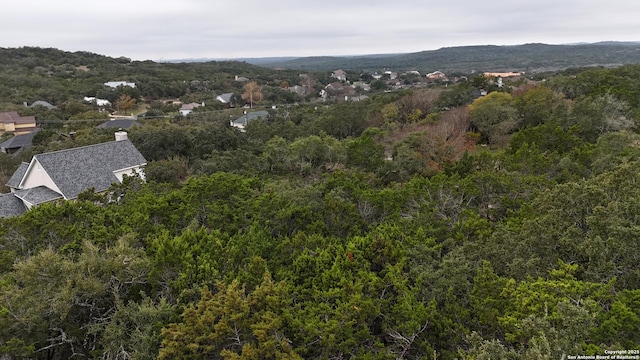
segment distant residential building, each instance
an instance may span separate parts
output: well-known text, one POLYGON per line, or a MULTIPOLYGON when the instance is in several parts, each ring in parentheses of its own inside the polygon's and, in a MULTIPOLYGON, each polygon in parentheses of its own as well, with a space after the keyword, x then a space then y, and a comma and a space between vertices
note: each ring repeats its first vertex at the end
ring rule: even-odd
POLYGON ((475 89, 474 91, 473 89, 472 95, 474 99, 477 98, 485 96, 488 94, 487 90, 483 89, 475 89))
POLYGON ((345 71, 340 69, 332 72, 331 77, 336 79, 340 81, 346 81, 347 79, 347 75, 345 71))
POLYGON ((355 93, 355 89, 351 86, 340 82, 333 82, 324 87, 328 96, 332 96, 340 98, 347 96, 353 95, 355 93))
POLYGON ((17 135, 26 134, 36 129, 36 121, 34 116, 20 116, 16 110, 11 112, 4 112, 0 113, 0 134, 7 132, 11 132, 17 135))
POLYGON ((85 97, 82 99, 86 102, 93 103, 99 107, 106 107, 111 105, 110 101, 105 99, 101 99, 94 97, 85 97))
POLYGON ((266 120, 269 115, 268 111, 262 110, 261 111, 257 111, 246 113, 241 116, 235 120, 231 121, 230 124, 233 127, 239 128, 243 132, 248 123, 260 119, 266 120))
POLYGON ((201 103, 203 104, 192 102, 194 103, 184 104, 183 104, 179 110, 182 115, 185 116, 186 116, 192 112, 195 108, 202 106, 204 106, 204 103, 201 103))
POLYGON ((250 80, 248 78, 236 75, 235 77, 235 81, 242 82, 246 82, 250 80))
POLYGON ((36 127, 36 129, 26 134, 16 135, 0 144, 0 150, 4 153, 9 155, 14 154, 23 149, 31 148, 34 135, 41 129, 36 127))
POLYGON ((370 91, 371 87, 370 84, 366 83, 362 81, 356 81, 358 82, 353 82, 352 86, 354 89, 359 87, 360 88, 364 91, 370 91))
POLYGON ((223 93, 225 94, 218 95, 216 98, 216 100, 224 104, 231 105, 233 104, 234 96, 234 94, 232 93, 223 93))
POLYGON ((498 78, 499 77, 504 78, 520 76, 524 74, 524 72, 486 72, 482 74, 484 75, 482 76, 489 77, 494 77, 498 78))
POLYGON ((447 80, 446 74, 440 71, 436 71, 426 74, 426 78, 431 81, 443 80, 447 80))
POLYGON ((29 105, 30 108, 41 107, 43 107, 49 110, 56 109, 57 107, 53 105, 46 101, 40 100, 38 100, 29 105))
POLYGON ((126 86, 134 88, 136 87, 136 84, 134 83, 123 81, 112 81, 104 83, 105 86, 113 88, 116 88, 120 86, 126 86))
POLYGON ((289 86, 287 90, 290 92, 297 94, 301 96, 305 96, 307 93, 307 86, 295 85, 293 86, 289 86))
POLYGON ((389 76, 389 79, 392 80, 397 79, 399 73, 390 71, 385 71, 384 74, 389 76))

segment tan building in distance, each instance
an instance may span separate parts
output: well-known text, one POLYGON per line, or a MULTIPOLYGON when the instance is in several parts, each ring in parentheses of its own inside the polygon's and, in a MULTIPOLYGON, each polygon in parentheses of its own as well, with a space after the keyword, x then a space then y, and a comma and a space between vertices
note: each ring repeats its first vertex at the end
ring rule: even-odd
POLYGON ((36 129, 36 121, 34 116, 27 116, 23 117, 18 114, 16 110, 11 112, 4 112, 0 113, 0 134, 7 132, 11 132, 17 135, 27 134, 36 129))

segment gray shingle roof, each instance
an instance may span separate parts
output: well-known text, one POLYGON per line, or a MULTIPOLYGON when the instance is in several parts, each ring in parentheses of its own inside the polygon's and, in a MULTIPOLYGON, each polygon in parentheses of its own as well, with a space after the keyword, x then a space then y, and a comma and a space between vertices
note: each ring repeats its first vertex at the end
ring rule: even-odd
POLYGON ((38 106, 42 106, 50 110, 50 109, 54 109, 57 107, 47 102, 42 100, 38 100, 36 101, 29 106, 32 108, 38 106))
POLYGON ((218 100, 224 103, 230 103, 234 94, 232 93, 225 93, 218 96, 217 97, 218 100))
POLYGON ((22 162, 18 168, 13 174, 9 180, 8 179, 7 186, 8 186, 15 189, 18 188, 18 187, 26 172, 28 168, 29 164, 30 163, 22 162))
POLYGON ((0 148, 7 149, 15 149, 24 148, 32 146, 32 142, 34 135, 41 129, 37 128, 31 132, 26 134, 16 135, 0 144, 0 148))
POLYGON ((26 209, 22 201, 16 197, 12 192, 7 194, 0 194, 0 217, 7 218, 20 215, 24 213, 26 209))
POLYGON ((252 121, 256 120, 261 118, 261 119, 265 120, 267 119, 269 115, 268 111, 260 110, 261 111, 256 111, 245 114, 233 121, 233 124, 241 125, 245 125, 252 121))
POLYGON ((37 160, 58 187, 66 199, 75 199, 79 193, 91 188, 98 192, 108 189, 111 184, 118 181, 117 177, 112 172, 146 164, 146 160, 129 140, 122 140, 42 154, 35 155, 33 159, 37 160))
POLYGON ((19 190, 14 193, 15 197, 29 203, 33 205, 37 205, 55 200, 63 198, 62 196, 56 192, 44 186, 40 186, 28 189, 19 190))

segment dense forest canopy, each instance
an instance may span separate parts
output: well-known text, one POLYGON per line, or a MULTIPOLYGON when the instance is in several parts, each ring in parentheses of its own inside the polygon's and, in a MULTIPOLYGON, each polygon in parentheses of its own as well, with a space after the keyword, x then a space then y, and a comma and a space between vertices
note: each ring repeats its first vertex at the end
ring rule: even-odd
MULTIPOLYGON (((195 111, 187 116, 138 118, 144 125, 127 130, 129 138, 147 159, 146 180, 131 176, 102 194, 86 191, 76 200, 39 205, 20 216, 0 220, 0 355, 7 359, 507 359, 557 359, 578 355, 601 355, 614 350, 640 350, 640 148, 639 119, 640 64, 609 68, 583 68, 505 80, 501 87, 491 78, 470 75, 467 81, 386 92, 381 90, 358 102, 296 102, 273 108, 264 99, 269 118, 249 123, 243 131, 228 124, 241 110, 195 111)), ((231 89, 241 94, 243 86, 232 81, 237 74, 277 88, 282 81, 299 82, 299 75, 240 63, 162 64, 45 49, 0 50, 0 104, 5 111, 42 97, 71 108, 76 98, 111 80, 136 81, 138 93, 120 88, 117 96, 129 95, 159 112, 176 113, 158 102, 167 96, 195 100, 231 89)), ((114 130, 97 129, 87 115, 101 112, 78 103, 77 119, 70 118, 71 109, 28 109, 44 120, 31 148, 14 155, 0 154, 0 176, 4 184, 19 164, 37 153, 109 141, 114 130)), ((316 73, 313 81, 329 82, 329 74, 316 73)))

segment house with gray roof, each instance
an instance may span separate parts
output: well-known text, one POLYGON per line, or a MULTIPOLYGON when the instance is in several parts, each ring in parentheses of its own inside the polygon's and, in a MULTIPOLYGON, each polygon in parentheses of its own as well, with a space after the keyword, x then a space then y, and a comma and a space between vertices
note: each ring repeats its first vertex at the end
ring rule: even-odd
POLYGON ((32 141, 34 136, 41 128, 36 128, 35 130, 25 134, 16 135, 13 137, 1 143, 0 144, 0 151, 6 154, 13 154, 24 148, 28 148, 32 146, 32 141))
POLYGON ((38 100, 34 102, 28 107, 32 108, 37 107, 43 107, 47 109, 48 110, 56 109, 57 107, 53 105, 46 101, 40 100, 38 100))
POLYGON ((230 124, 233 127, 239 128, 243 132, 247 124, 253 121, 260 119, 266 120, 269 115, 268 111, 262 110, 261 111, 257 111, 246 113, 241 116, 235 120, 231 121, 230 124))
POLYGON ((201 106, 204 106, 204 103, 199 103, 191 102, 193 103, 183 104, 182 105, 179 110, 181 114, 181 115, 186 116, 190 114, 195 109, 201 106))
MULTIPOLYGON (((114 183, 121 183, 125 176, 139 175, 144 179, 143 167, 148 162, 128 139, 125 132, 116 132, 116 141, 34 155, 29 165, 22 164, 10 179, 8 185, 12 191, 11 195, 20 200, 25 209, 55 200, 75 200, 79 194, 92 188, 95 192, 104 192, 114 183)), ((0 204, 0 208, 15 209, 15 201, 4 195, 0 200, 7 204, 0 204)))
POLYGON ((30 164, 26 162, 22 162, 19 166, 18 168, 13 174, 8 181, 6 185, 10 188, 11 192, 14 192, 19 189, 20 182, 21 182, 30 164))
POLYGON ((0 194, 0 218, 7 218, 20 215, 25 212, 26 209, 22 201, 13 194, 11 192, 6 194, 0 194))
POLYGON ((19 190, 13 193, 15 197, 22 201, 24 206, 28 209, 41 204, 57 200, 62 199, 62 196, 58 193, 50 189, 45 186, 37 186, 37 187, 19 190))
POLYGON ((223 93, 225 94, 218 95, 215 99, 224 104, 229 104, 229 105, 233 104, 233 100, 234 94, 232 93, 223 93))

